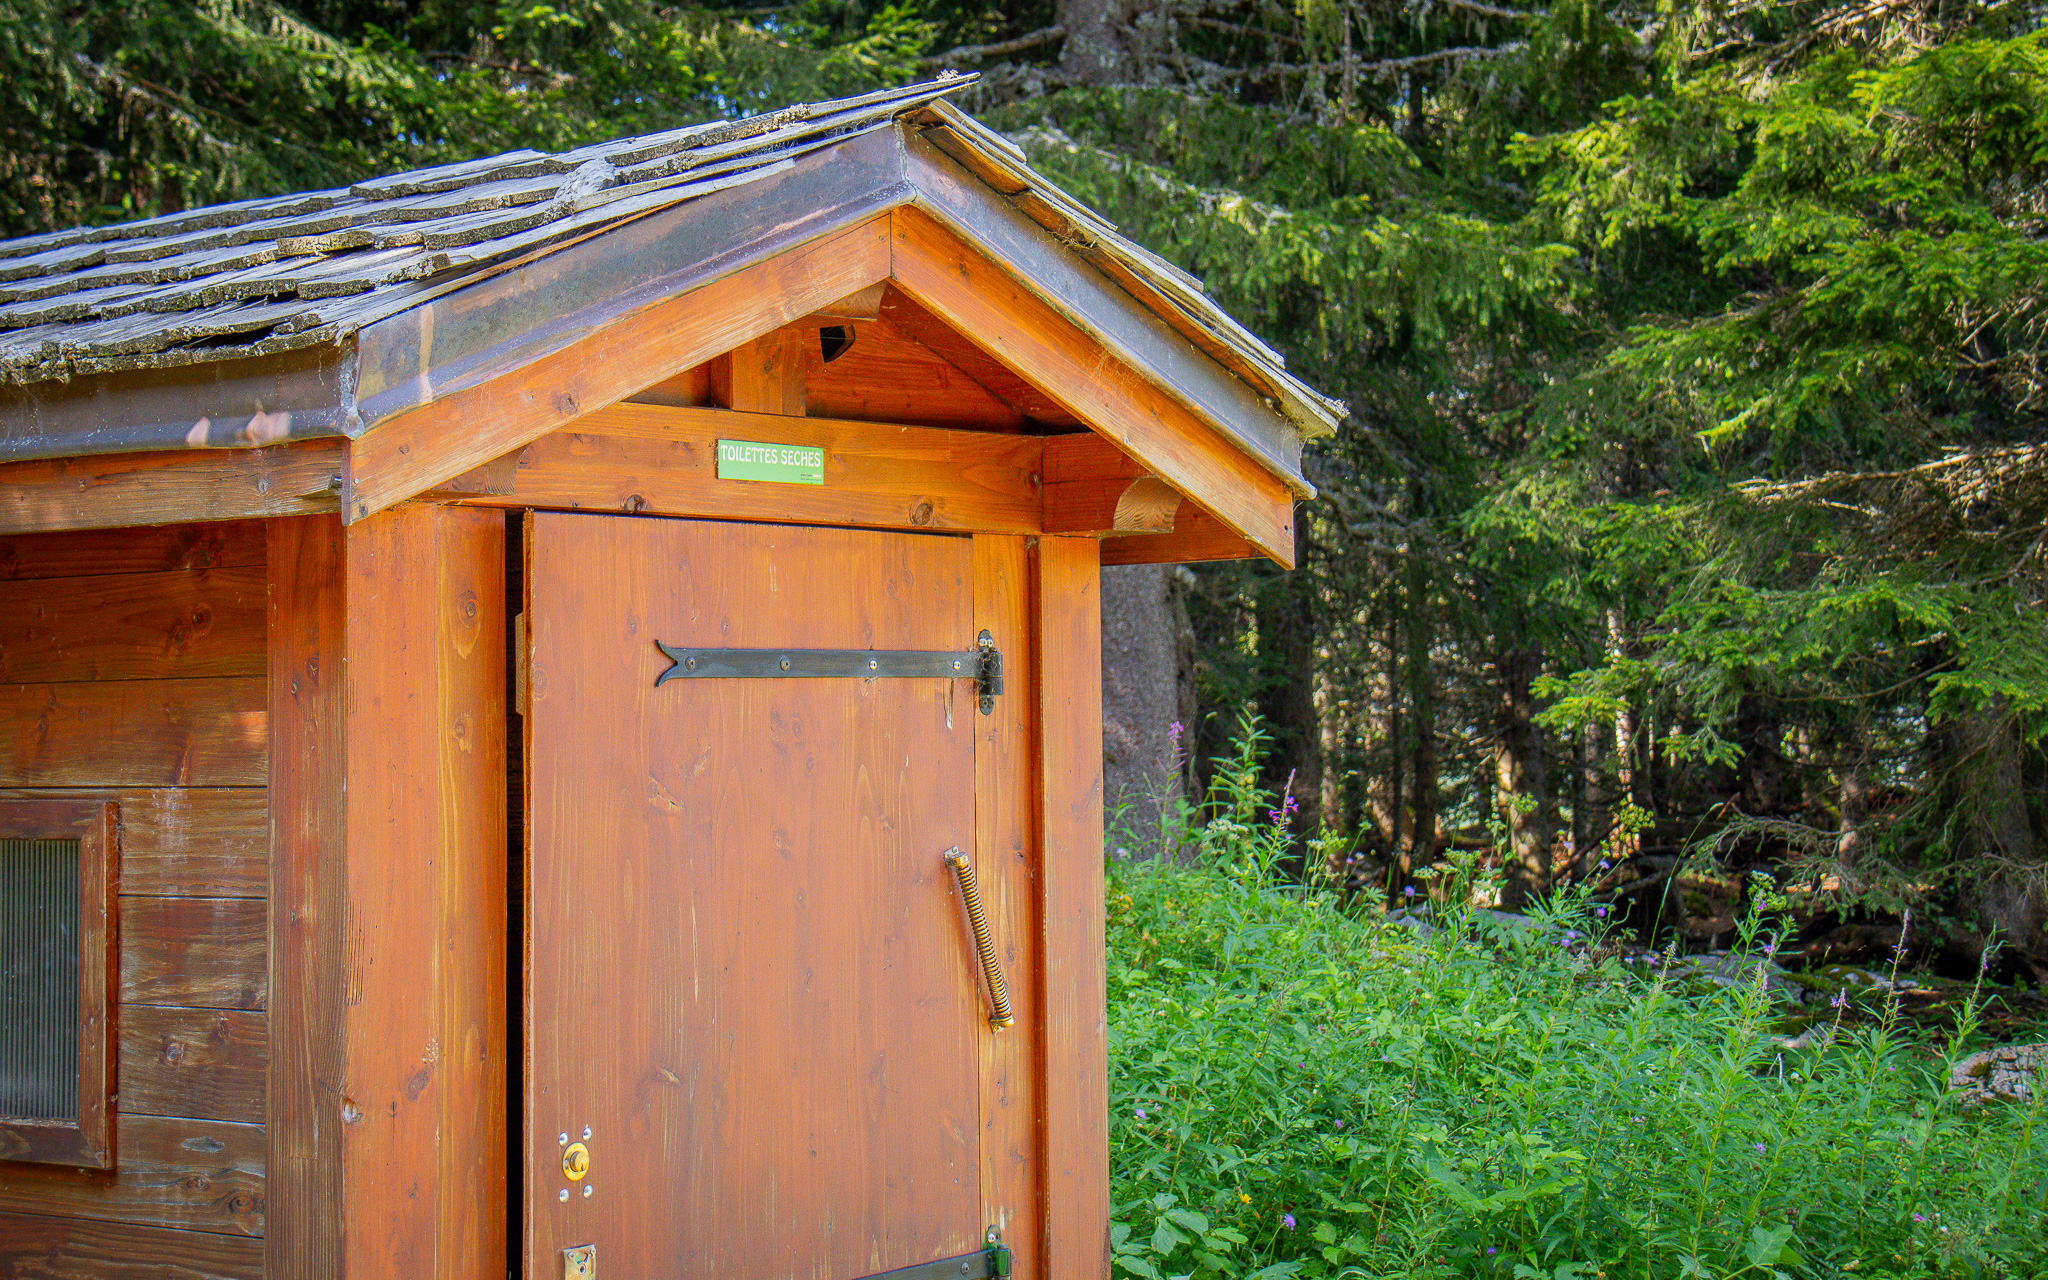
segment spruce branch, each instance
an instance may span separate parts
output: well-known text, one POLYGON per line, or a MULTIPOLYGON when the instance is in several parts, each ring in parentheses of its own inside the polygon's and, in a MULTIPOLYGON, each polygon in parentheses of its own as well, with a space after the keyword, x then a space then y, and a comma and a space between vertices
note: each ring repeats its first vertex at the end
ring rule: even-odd
POLYGON ((1009 40, 980 45, 962 46, 941 54, 924 57, 919 61, 922 67, 940 67, 959 61, 982 61, 1040 47, 1063 39, 1067 33, 1066 26, 1055 24, 1009 40))

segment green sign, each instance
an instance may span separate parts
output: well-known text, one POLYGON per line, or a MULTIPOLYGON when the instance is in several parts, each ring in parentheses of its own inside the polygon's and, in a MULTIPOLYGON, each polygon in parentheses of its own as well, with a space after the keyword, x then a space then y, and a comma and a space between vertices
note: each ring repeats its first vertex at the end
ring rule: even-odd
POLYGON ((721 479, 728 479, 818 485, 823 485, 824 451, 817 447, 720 439, 717 443, 716 476, 721 479))

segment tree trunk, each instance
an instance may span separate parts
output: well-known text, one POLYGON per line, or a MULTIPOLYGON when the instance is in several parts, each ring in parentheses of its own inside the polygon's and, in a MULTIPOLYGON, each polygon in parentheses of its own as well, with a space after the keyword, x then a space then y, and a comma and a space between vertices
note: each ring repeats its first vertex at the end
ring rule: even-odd
POLYGON ((1400 858, 1404 879, 1435 862, 1438 848, 1438 781, 1439 763, 1434 672, 1432 662, 1434 635, 1428 576, 1423 566, 1411 557, 1407 577, 1408 697, 1412 718, 1410 836, 1400 858))
POLYGON ((1495 747, 1496 802, 1503 811, 1510 846, 1500 853, 1504 876, 1501 906, 1519 912, 1532 897, 1548 891, 1552 878, 1551 847, 1556 824, 1555 799, 1550 793, 1540 731, 1534 722, 1535 706, 1531 686, 1541 671, 1541 652, 1526 644, 1504 650, 1495 659, 1500 695, 1495 747))
POLYGON ((1321 782, 1321 745, 1314 699, 1313 673, 1317 630, 1306 579, 1276 571, 1268 573, 1256 597, 1256 625, 1261 662, 1257 708, 1273 740, 1264 771, 1264 782, 1277 795, 1283 791, 1295 801, 1296 831, 1311 831, 1319 825, 1321 782))
POLYGON ((1169 827, 1185 797, 1182 747, 1192 715, 1192 637, 1176 565, 1106 566, 1102 572, 1102 643, 1105 818, 1113 842, 1141 855, 1173 854, 1179 845, 1169 827))
POLYGON ((1945 949, 1952 965, 1980 967, 1986 963, 1985 949, 1996 942, 2008 963, 2038 983, 2048 981, 2048 846, 2035 818, 2042 800, 2044 766, 2039 750, 2024 742, 2015 718, 2001 700, 1948 723, 1936 735, 1937 750, 1949 766, 1947 780, 1957 836, 1954 853, 1972 862, 1958 892, 1958 924, 1945 949))
POLYGON ((1167 8, 1154 0, 1058 0, 1055 6, 1056 22, 1067 30, 1058 71, 1069 84, 1090 87, 1156 82, 1163 60, 1170 51, 1172 33, 1167 8))

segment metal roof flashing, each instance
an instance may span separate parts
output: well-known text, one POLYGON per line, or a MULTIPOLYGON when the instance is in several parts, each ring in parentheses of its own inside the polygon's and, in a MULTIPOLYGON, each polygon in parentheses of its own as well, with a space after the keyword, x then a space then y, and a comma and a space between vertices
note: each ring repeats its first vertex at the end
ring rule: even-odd
POLYGON ((1228 317, 1190 276, 1135 245, 1032 169, 1016 146, 940 99, 973 79, 962 77, 548 155, 523 151, 367 181, 346 189, 217 206, 134 223, 0 242, 0 461, 192 448, 244 448, 326 437, 355 438, 396 414, 474 386, 599 332, 608 324, 829 233, 909 204, 939 219, 1302 494, 1301 442, 1333 431, 1345 409, 1288 374, 1280 356, 1228 317))

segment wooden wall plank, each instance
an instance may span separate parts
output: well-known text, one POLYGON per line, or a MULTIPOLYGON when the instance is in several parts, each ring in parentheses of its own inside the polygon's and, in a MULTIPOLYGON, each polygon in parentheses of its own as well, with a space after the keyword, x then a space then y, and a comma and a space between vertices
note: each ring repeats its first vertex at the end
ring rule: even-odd
POLYGON ((123 1003, 223 1009, 264 1009, 268 990, 267 949, 268 907, 263 900, 248 899, 158 898, 125 896, 120 899, 121 955, 120 998, 123 1003))
POLYGON ((348 529, 306 525, 280 530, 273 544, 273 678, 282 733, 272 762, 274 942, 279 994, 271 1015, 270 1112, 279 1177, 268 1273, 277 1280, 357 1280, 402 1275, 443 1280, 496 1280, 505 1273, 506 1008, 505 895, 504 516, 494 511, 416 504, 379 514, 348 529))
POLYGON ((527 447, 511 495, 473 499, 477 505, 578 509, 842 524, 905 529, 1035 532, 1039 526, 1038 444, 1029 437, 623 403, 590 415, 572 432, 558 433, 527 447), (817 446, 826 450, 825 484, 816 486, 718 480, 715 471, 715 441, 720 437, 817 446))
POLYGON ((332 798, 343 793, 347 773, 342 731, 345 684, 345 534, 338 516, 270 521, 271 624, 268 675, 276 728, 269 763, 271 826, 269 1071, 266 1091, 270 1150, 269 1231, 265 1248, 265 1274, 273 1280, 341 1280, 343 1230, 340 1165, 346 904, 344 813, 332 798))
MULTIPOLYGON (((854 344, 838 358, 811 371, 805 383, 807 412, 820 416, 959 428, 1018 430, 1025 425, 1024 415, 963 369, 888 321, 880 319, 847 325, 856 335, 854 344)), ((999 366, 982 355, 980 365, 1001 371, 999 366)))
POLYGON ((117 1166, 111 1173, 0 1163, 0 1212, 37 1214, 254 1236, 263 1235, 265 1216, 265 1132, 261 1126, 121 1114, 115 1119, 117 1166))
POLYGON ((1044 917, 1046 1216, 1047 1275, 1062 1280, 1105 1280, 1109 1273, 1105 909, 1102 791, 1099 546, 1092 538, 1045 537, 1038 542, 1039 779, 1044 917))
POLYGON ((725 365, 725 406, 735 411, 795 417, 806 416, 806 383, 813 370, 822 366, 822 350, 816 325, 797 325, 783 327, 740 344, 727 354, 725 365))
POLYGON ((343 1169, 348 1222, 346 1276, 480 1277, 503 1273, 505 1188, 504 939, 484 905, 504 902, 503 517, 496 512, 413 505, 358 523, 349 534, 348 720, 348 904, 355 981, 344 1048, 344 1085, 361 1117, 344 1130, 343 1169))
POLYGON ((122 1113, 188 1117, 256 1124, 264 1122, 267 1062, 267 1019, 261 1012, 166 1008, 126 1004, 118 1010, 119 1057, 119 1109, 122 1113))
POLYGON ((892 214, 893 238, 892 273, 898 288, 1062 404, 1104 436, 1284 566, 1291 567, 1294 554, 1293 493, 1281 479, 1176 400, 1145 380, 1137 371, 1108 356, 1096 341, 979 252, 920 210, 905 207, 892 214))
POLYGON ((0 788, 0 800, 84 799, 117 803, 121 827, 120 885, 124 892, 146 896, 264 897, 268 891, 269 814, 263 788, 0 788))
POLYGON ((0 537, 0 581, 256 566, 264 564, 266 529, 262 522, 227 521, 0 537))
POLYGON ((1016 1019, 1014 1027, 982 1037, 982 1198, 989 1224, 999 1227, 1014 1251, 1015 1280, 1050 1280, 1042 1247, 1044 1231, 1041 1061, 1044 1035, 1037 815, 1034 810, 1032 729, 1037 710, 1029 540, 1019 536, 985 535, 974 538, 974 628, 989 631, 1004 655, 1005 692, 989 717, 975 717, 976 864, 1016 1019))
POLYGON ((0 465, 0 535, 60 530, 167 524, 315 512, 338 509, 337 482, 345 459, 345 442, 336 439, 307 441, 254 449, 195 449, 26 461, 0 465))
POLYGON ((262 1241, 246 1237, 23 1214, 0 1214, 0 1275, 20 1280, 262 1280, 262 1241))
POLYGON ((263 679, 240 677, 86 683, 0 685, 0 787, 98 786, 211 786, 260 785, 266 778, 267 725, 263 679))
POLYGON ((595 408, 610 405, 670 373, 704 361, 888 276, 888 219, 881 216, 799 246, 682 295, 648 307, 560 351, 483 384, 418 407, 376 425, 352 445, 345 509, 353 521, 430 488, 433 484, 535 440, 595 408))
POLYGON ((262 675, 265 650, 266 574, 260 566, 0 582, 0 683, 32 683, 262 675))

